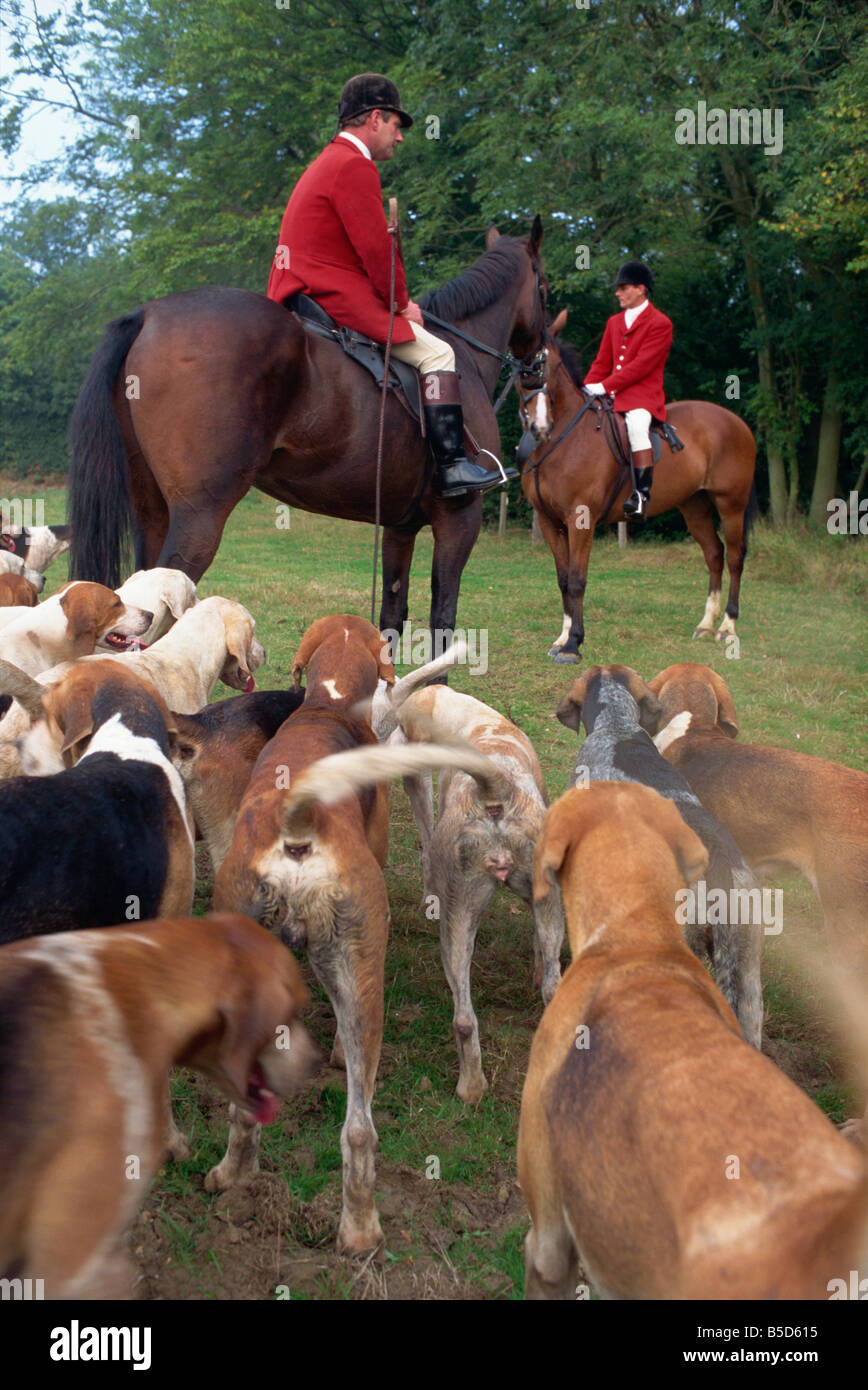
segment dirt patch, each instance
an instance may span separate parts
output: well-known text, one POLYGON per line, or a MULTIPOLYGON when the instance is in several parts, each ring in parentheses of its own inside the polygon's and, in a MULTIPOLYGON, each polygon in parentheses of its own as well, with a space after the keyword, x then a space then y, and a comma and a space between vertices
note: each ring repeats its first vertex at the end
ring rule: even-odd
POLYGON ((136 1297, 151 1300, 210 1298, 219 1300, 306 1299, 491 1299, 512 1294, 512 1279, 497 1271, 469 1283, 450 1259, 449 1247, 457 1238, 478 1232, 489 1243, 502 1237, 524 1217, 524 1206, 515 1182, 506 1175, 494 1194, 481 1194, 464 1185, 432 1182, 404 1165, 378 1165, 377 1196, 382 1223, 389 1236, 389 1248, 366 1260, 343 1260, 333 1247, 340 1214, 340 1184, 335 1184, 309 1202, 297 1201, 278 1174, 262 1172, 246 1185, 216 1196, 203 1220, 199 1193, 167 1203, 164 1192, 152 1192, 131 1232, 130 1247, 137 1274, 136 1297), (183 1232, 184 1253, 178 1253, 178 1231, 183 1232))

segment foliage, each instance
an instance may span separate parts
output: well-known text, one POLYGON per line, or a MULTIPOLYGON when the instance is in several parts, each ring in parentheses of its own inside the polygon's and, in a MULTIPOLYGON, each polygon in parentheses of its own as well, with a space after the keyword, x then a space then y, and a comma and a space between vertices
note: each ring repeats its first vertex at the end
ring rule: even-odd
MULTIPOLYGON (((742 412, 759 432, 772 473, 760 477, 760 495, 792 513, 810 497, 822 402, 831 371, 845 419, 840 487, 854 480, 868 444, 868 414, 862 389, 868 350, 860 325, 866 305, 865 84, 868 53, 863 4, 852 0, 744 0, 723 10, 672 0, 599 0, 584 10, 560 0, 395 0, 375 9, 359 0, 239 6, 232 0, 76 0, 69 13, 34 23, 22 0, 6 0, 14 68, 0 124, 2 147, 15 149, 24 119, 42 99, 78 110, 80 135, 53 171, 69 180, 76 196, 53 205, 18 204, 2 237, 2 379, 18 423, 7 442, 7 463, 27 455, 49 466, 47 425, 55 460, 59 426, 105 318, 147 298, 212 282, 263 290, 283 206, 294 181, 334 131, 337 96, 346 77, 365 68, 390 72, 417 122, 393 162, 381 167, 385 194, 399 194, 411 288, 416 296, 457 272, 480 254, 488 221, 521 235, 540 211, 554 308, 570 309, 569 336, 589 359, 613 304, 609 287, 619 263, 631 255, 648 259, 658 277, 655 299, 677 326, 666 377, 669 397, 708 397, 742 412), (779 145, 678 143, 679 116, 708 107, 780 111, 783 124, 779 145), (47 416, 42 410, 46 364, 51 375, 47 416)), ((30 173, 34 185, 47 174, 44 163, 30 173)))

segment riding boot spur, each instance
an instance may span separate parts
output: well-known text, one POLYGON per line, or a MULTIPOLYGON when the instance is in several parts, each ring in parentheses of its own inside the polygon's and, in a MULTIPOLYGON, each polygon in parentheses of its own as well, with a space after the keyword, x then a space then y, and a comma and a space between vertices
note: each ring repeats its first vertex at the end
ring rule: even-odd
POLYGON ((635 475, 636 488, 624 504, 624 514, 635 520, 643 520, 646 516, 653 475, 653 449, 636 450, 632 455, 635 475))
POLYGON ((467 458, 464 448, 464 427, 457 372, 435 371, 422 376, 423 397, 427 432, 436 464, 438 494, 445 497, 458 496, 471 491, 485 491, 505 481, 499 471, 490 471, 467 458))

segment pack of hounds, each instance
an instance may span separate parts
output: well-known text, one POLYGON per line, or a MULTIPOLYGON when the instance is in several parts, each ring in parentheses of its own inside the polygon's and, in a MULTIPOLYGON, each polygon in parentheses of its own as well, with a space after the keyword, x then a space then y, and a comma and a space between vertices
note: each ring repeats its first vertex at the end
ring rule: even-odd
POLYGON ((830 1282, 860 1267, 868 1225, 864 1123, 851 1120, 844 1135, 762 1052, 762 919, 720 913, 682 927, 675 906, 692 889, 745 905, 759 900, 759 878, 794 869, 810 882, 824 911, 830 958, 850 988, 868 983, 868 776, 832 761, 739 741, 737 713, 725 682, 708 666, 681 662, 646 681, 620 665, 591 668, 566 691, 556 716, 581 737, 569 790, 549 808, 541 767, 529 738, 491 706, 439 683, 463 654, 460 644, 398 680, 379 630, 355 615, 323 616, 307 629, 293 658, 291 690, 253 690, 264 655, 250 612, 226 597, 197 598, 194 584, 178 570, 139 571, 117 591, 80 581, 37 603, 45 567, 69 543, 61 532, 42 527, 0 551, 0 1172, 0 1278, 41 1278, 49 1298, 124 1298, 132 1287, 126 1235, 156 1170, 189 1151, 170 1114, 168 1075, 179 1064, 204 1073, 231 1101, 227 1150, 205 1181, 211 1193, 242 1183, 257 1171, 260 1132, 323 1061, 300 1020, 309 995, 293 952, 302 950, 335 1009, 334 1064, 347 1068, 339 1250, 365 1256, 385 1243, 375 1201, 377 1135, 371 1114, 383 1031, 385 963, 390 917, 386 880, 389 780, 404 778, 421 840, 425 895, 437 896, 443 966, 453 997, 459 1097, 471 1107, 488 1089, 469 979, 477 927, 499 883, 521 898, 532 914, 536 984, 545 1008, 531 1051, 518 1130, 518 1178, 532 1221, 526 1243, 526 1297, 572 1298, 583 1279, 602 1297, 637 1299, 828 1299, 830 1282), (212 916, 192 919, 196 839, 204 841, 215 877, 212 916), (208 704, 218 679, 237 694, 208 704), (140 1181, 128 1181, 129 1156, 140 1160, 140 1181), (565 933, 573 963, 560 974, 565 933))

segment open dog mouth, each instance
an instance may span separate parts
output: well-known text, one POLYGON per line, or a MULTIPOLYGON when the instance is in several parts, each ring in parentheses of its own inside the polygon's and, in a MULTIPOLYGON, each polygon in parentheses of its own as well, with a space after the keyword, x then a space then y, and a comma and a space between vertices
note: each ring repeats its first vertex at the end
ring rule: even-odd
POLYGON ((273 1123, 279 1114, 281 1103, 280 1098, 265 1086, 264 1072, 257 1062, 252 1069, 248 1081, 245 1107, 254 1117, 258 1123, 266 1125, 273 1123))
POLYGON ((145 645, 138 637, 128 636, 117 631, 113 630, 105 634, 103 640, 107 646, 117 651, 137 651, 146 649, 145 645))

